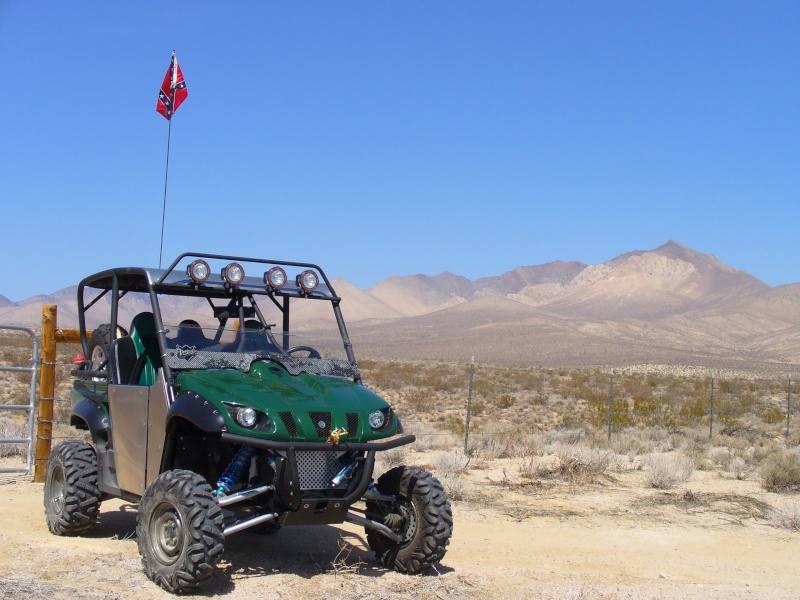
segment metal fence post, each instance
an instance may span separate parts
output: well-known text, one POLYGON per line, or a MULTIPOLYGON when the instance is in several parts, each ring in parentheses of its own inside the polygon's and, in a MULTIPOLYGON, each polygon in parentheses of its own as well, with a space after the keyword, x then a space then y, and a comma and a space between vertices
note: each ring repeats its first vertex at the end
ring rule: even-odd
POLYGON ((608 402, 608 442, 611 443, 612 427, 612 415, 613 393, 613 380, 614 370, 612 367, 610 370, 609 404, 608 402))
POLYGON ((788 377, 787 400, 787 413, 786 436, 788 440, 790 433, 790 426, 791 404, 791 389, 792 377, 791 372, 788 377))
POLYGON ((711 386, 710 409, 710 416, 709 435, 709 439, 712 439, 713 435, 713 428, 714 394, 715 380, 715 376, 712 372, 711 381, 711 386))
POLYGON ((467 411, 465 427, 465 432, 464 453, 468 454, 468 445, 469 429, 471 414, 471 401, 473 389, 474 369, 474 356, 472 356, 470 363, 470 376, 468 398, 467 411))

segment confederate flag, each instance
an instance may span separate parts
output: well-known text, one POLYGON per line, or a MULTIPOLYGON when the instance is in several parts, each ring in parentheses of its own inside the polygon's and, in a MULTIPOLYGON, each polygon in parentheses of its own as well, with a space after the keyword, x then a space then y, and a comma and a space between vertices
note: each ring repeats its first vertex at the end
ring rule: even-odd
POLYGON ((169 120, 188 95, 187 87, 175 54, 173 51, 171 62, 164 79, 159 93, 156 110, 164 117, 169 120))

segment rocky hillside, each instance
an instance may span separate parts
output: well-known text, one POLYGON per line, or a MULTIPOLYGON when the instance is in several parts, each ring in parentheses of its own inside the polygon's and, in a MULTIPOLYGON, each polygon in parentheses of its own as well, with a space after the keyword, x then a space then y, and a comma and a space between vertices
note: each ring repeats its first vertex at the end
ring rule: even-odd
MULTIPOLYGON (((671 241, 651 251, 633 251, 598 265, 558 261, 542 265, 519 267, 504 274, 473 281, 451 273, 391 277, 364 291, 341 279, 333 280, 356 347, 362 353, 388 357, 465 360, 474 355, 484 362, 504 364, 574 365, 656 363, 746 367, 783 370, 800 364, 800 283, 772 288, 747 273, 725 265, 716 258, 671 241)), ((75 311, 75 288, 68 288, 50 296, 38 296, 17 304, 0 297, 0 322, 39 326, 42 302, 59 304, 59 326, 74 327, 77 322, 75 311)), ((330 317, 327 305, 312 303, 300 315, 310 324, 330 317)))

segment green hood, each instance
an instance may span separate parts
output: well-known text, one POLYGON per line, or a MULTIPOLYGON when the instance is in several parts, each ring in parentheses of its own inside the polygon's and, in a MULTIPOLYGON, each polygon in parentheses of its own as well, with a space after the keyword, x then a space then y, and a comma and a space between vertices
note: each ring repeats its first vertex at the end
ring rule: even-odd
POLYGON ((332 430, 348 430, 341 440, 363 442, 389 437, 397 433, 396 419, 385 401, 361 385, 342 378, 301 373, 296 376, 291 375, 278 363, 260 360, 252 363, 248 373, 230 369, 218 370, 184 371, 178 375, 179 394, 192 390, 218 407, 231 433, 279 441, 301 440, 306 441, 326 441, 332 430), (228 409, 231 405, 251 407, 269 416, 268 426, 252 429, 243 428, 231 417, 228 409), (387 424, 378 431, 372 431, 368 421, 369 414, 382 409, 387 416, 387 424))

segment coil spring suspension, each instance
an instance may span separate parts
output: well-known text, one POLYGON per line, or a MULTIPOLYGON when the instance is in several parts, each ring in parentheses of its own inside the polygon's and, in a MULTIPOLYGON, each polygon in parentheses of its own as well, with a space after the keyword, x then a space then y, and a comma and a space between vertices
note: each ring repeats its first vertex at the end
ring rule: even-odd
POLYGON ((249 470, 252 457, 257 453, 257 448, 250 446, 242 446, 238 451, 234 458, 218 481, 216 493, 217 496, 222 496, 227 494, 240 482, 242 478, 249 470))

